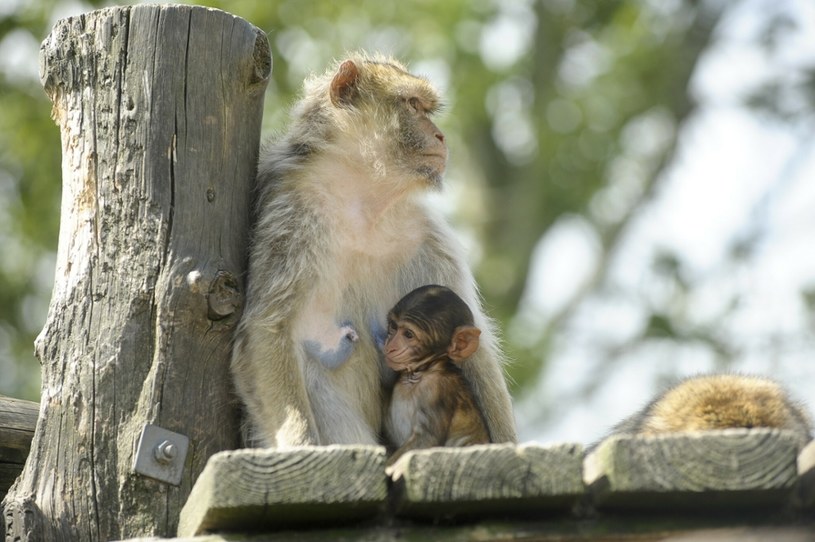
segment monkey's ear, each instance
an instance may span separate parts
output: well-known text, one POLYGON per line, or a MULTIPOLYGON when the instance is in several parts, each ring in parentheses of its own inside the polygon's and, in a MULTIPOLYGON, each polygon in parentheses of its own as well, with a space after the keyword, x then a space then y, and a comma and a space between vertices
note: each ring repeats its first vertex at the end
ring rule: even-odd
POLYGON ((356 84, 359 77, 359 67, 351 60, 346 60, 341 64, 330 85, 330 99, 335 106, 341 107, 350 103, 356 91, 356 84))
POLYGON ((476 352, 479 346, 479 337, 481 333, 480 329, 474 326, 464 325, 455 329, 447 353, 451 361, 458 365, 476 352))

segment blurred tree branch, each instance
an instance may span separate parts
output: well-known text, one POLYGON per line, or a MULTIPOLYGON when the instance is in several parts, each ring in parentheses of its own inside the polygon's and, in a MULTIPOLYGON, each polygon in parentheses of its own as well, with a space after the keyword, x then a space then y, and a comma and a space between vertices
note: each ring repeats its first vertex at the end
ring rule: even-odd
POLYGON ((648 28, 635 28, 644 17, 641 2, 603 2, 589 21, 565 20, 562 14, 552 12, 547 3, 537 3, 538 28, 531 63, 531 78, 537 91, 534 114, 539 121, 539 152, 534 161, 522 167, 509 166, 492 139, 482 138, 481 145, 487 163, 505 170, 491 172, 493 195, 493 218, 486 233, 487 253, 492 257, 512 262, 515 273, 498 277, 481 275, 487 294, 497 298, 498 314, 507 321, 516 312, 525 287, 532 252, 542 235, 562 216, 575 213, 587 218, 598 233, 601 245, 592 276, 548 322, 534 348, 512 352, 518 362, 510 368, 516 382, 533 384, 545 366, 546 350, 552 335, 572 314, 586 296, 602 284, 618 243, 639 208, 651 199, 665 171, 672 164, 683 124, 693 111, 689 83, 698 62, 710 42, 712 33, 721 14, 718 10, 699 6, 687 11, 688 21, 679 16, 663 36, 654 36, 648 28), (590 128, 591 118, 571 134, 553 134, 546 121, 547 105, 560 96, 564 85, 558 74, 566 52, 564 30, 580 28, 598 41, 621 39, 629 40, 608 70, 585 89, 566 97, 576 101, 587 116, 585 100, 597 95, 604 95, 615 101, 609 106, 618 112, 617 122, 607 130, 608 148, 600 161, 584 155, 576 163, 564 163, 564 148, 578 153, 579 140, 590 128), (610 165, 624 145, 621 139, 630 122, 656 108, 669 112, 674 127, 669 139, 655 155, 649 157, 649 166, 640 193, 627 212, 614 222, 605 224, 592 217, 589 207, 596 194, 608 185, 610 165), (630 88, 635 100, 626 92, 603 92, 615 88, 630 88))

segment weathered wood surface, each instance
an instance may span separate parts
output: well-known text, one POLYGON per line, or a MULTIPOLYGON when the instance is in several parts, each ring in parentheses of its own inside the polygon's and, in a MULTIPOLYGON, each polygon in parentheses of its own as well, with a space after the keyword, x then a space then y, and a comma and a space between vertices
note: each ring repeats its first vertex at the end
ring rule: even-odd
POLYGON ((508 542, 512 541, 541 542, 815 542, 815 524, 746 526, 711 526, 709 522, 695 520, 653 521, 647 518, 626 516, 625 520, 611 521, 600 519, 566 522, 548 519, 533 521, 494 521, 488 520, 464 524, 407 523, 356 527, 347 526, 296 530, 276 530, 267 532, 216 534, 168 539, 150 538, 135 539, 127 542, 387 542, 397 541, 464 542, 508 542))
POLYGON ((421 526, 359 530, 339 529, 308 531, 286 531, 266 534, 212 535, 168 539, 144 538, 128 542, 288 542, 292 540, 299 542, 381 542, 412 540, 431 540, 435 542, 469 542, 475 540, 480 542, 499 541, 507 542, 518 541, 555 542, 643 542, 815 542, 815 534, 811 527, 747 527, 689 530, 671 529, 648 534, 640 533, 608 532, 601 521, 585 528, 567 533, 546 523, 538 523, 533 530, 524 525, 512 524, 493 524, 474 526, 421 526))
POLYGON ((0 396, 0 499, 4 497, 10 486, 19 475, 29 453, 31 441, 33 437, 39 410, 39 404, 34 402, 0 396))
POLYGON ((7 536, 15 540, 62 540, 105 541, 121 537, 174 534, 180 509, 210 454, 238 445, 238 416, 231 393, 228 366, 231 333, 240 313, 250 208, 259 145, 263 95, 271 64, 267 36, 247 22, 221 11, 189 6, 145 5, 107 9, 59 21, 41 48, 41 81, 53 104, 53 116, 61 132, 63 193, 55 286, 45 327, 35 346, 43 367, 41 415, 23 474, 5 498, 7 536), (132 473, 134 442, 146 422, 187 435, 192 440, 180 487, 174 487, 132 473))
POLYGON ((282 526, 303 525, 310 527, 331 522, 346 522, 378 515, 384 507, 387 496, 387 482, 384 470, 386 457, 384 448, 372 446, 314 446, 285 451, 250 449, 219 453, 212 457, 199 478, 182 512, 178 532, 181 537, 212 531, 260 529, 275 530, 282 526))
POLYGON ((650 437, 611 437, 586 457, 584 468, 585 483, 590 486, 595 505, 604 506, 643 508, 666 507, 673 510, 684 507, 697 508, 782 505, 788 503, 798 477, 796 462, 800 442, 793 433, 774 429, 728 429, 728 430, 650 437))
MULTIPOLYGON (((691 444, 688 436, 630 439, 627 445, 647 460, 637 463, 632 452, 619 451, 617 467, 625 470, 623 481, 636 482, 636 497, 627 491, 613 497, 631 499, 624 511, 608 508, 609 494, 585 492, 581 475, 582 454, 580 445, 536 446, 503 445, 423 450, 402 457, 389 490, 387 509, 382 507, 382 492, 363 520, 354 510, 345 522, 323 514, 332 507, 325 503, 340 500, 350 511, 355 497, 370 503, 362 494, 372 479, 378 492, 384 477, 382 449, 372 448, 372 461, 363 460, 362 472, 328 456, 335 453, 346 456, 354 447, 315 448, 289 451, 249 450, 215 455, 192 493, 183 513, 200 526, 202 513, 218 519, 205 527, 183 528, 175 542, 368 541, 405 540, 461 541, 470 540, 516 540, 618 542, 627 541, 744 541, 815 542, 815 514, 801 505, 791 488, 796 484, 795 454, 799 444, 791 433, 771 430, 735 430, 695 435, 691 444), (428 506, 421 514, 404 513, 406 482, 412 478, 421 506, 428 506), (699 475, 701 462, 710 468, 702 487, 691 486, 687 473, 699 475), (230 534, 190 535, 208 529, 230 534), (778 457, 792 454, 792 469, 778 457), (303 518, 310 498, 314 507, 308 517, 303 518), (667 461, 665 468, 653 466, 649 461, 667 461), (595 510, 594 497, 607 500, 595 510), (718 494, 718 500, 711 501, 710 492, 718 494), (544 504, 535 500, 544 494, 544 504), (768 451, 755 453, 756 446, 768 451), (348 489, 356 481, 362 485, 348 489), (296 500, 298 504, 286 510, 296 500)), ((797 457, 802 478, 813 471, 814 442, 797 457)))
POLYGON ((411 452, 402 457, 394 466, 397 492, 395 505, 398 515, 409 517, 443 518, 490 514, 520 513, 550 509, 568 509, 584 492, 582 477, 583 447, 578 444, 563 444, 550 446, 501 444, 475 446, 460 448, 435 448, 411 452))

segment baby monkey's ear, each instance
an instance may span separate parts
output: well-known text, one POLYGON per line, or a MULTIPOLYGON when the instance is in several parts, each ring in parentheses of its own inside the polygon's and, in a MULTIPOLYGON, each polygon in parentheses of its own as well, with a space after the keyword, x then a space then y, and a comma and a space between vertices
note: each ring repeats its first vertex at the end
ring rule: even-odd
POLYGON ((330 85, 330 98, 332 103, 338 107, 343 107, 351 103, 356 93, 356 86, 359 76, 359 67, 351 60, 346 60, 341 64, 330 85))
POLYGON ((474 326, 467 325, 457 327, 454 331, 450 344, 447 351, 447 354, 451 361, 458 365, 462 364, 465 360, 476 352, 479 346, 479 337, 482 331, 474 326))

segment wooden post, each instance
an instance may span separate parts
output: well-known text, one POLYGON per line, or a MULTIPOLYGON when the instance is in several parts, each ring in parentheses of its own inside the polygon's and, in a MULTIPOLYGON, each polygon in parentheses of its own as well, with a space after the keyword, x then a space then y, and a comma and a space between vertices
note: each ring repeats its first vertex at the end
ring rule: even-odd
POLYGON ((251 194, 254 184, 264 92, 272 64, 266 35, 245 21, 223 12, 198 7, 146 5, 106 9, 59 21, 41 47, 41 77, 61 133, 63 193, 55 285, 47 321, 35 347, 44 369, 39 420, 26 466, 4 502, 8 539, 105 541, 127 537, 175 534, 180 510, 196 478, 212 453, 238 446, 239 422, 228 369, 231 334, 241 312, 251 194), (132 471, 138 436, 147 422, 187 436, 190 440, 179 487, 132 471))

